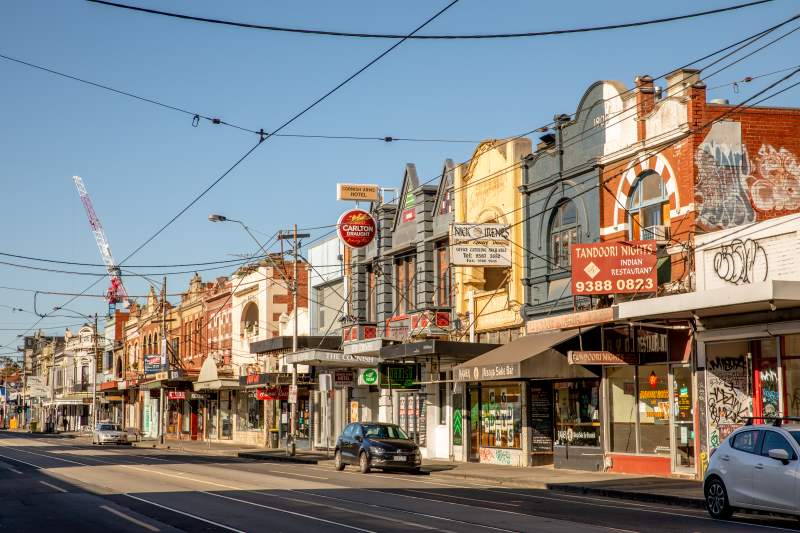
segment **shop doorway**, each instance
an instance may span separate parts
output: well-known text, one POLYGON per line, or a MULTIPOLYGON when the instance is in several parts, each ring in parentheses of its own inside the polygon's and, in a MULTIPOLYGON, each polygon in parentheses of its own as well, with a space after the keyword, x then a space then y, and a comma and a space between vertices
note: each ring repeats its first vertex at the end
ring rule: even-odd
POLYGON ((695 474, 695 442, 694 419, 694 399, 695 399, 691 367, 687 365, 672 365, 670 373, 671 409, 670 425, 671 427, 672 471, 676 473, 695 474))
POLYGON ((480 417, 480 390, 479 386, 474 386, 469 388, 468 392, 469 398, 469 411, 468 417, 469 421, 468 428, 469 434, 468 443, 469 441, 468 461, 473 462, 480 462, 479 448, 480 438, 480 428, 481 424, 480 417))
POLYGON ((426 394, 414 391, 416 392, 401 392, 398 394, 399 408, 399 425, 418 446, 422 447, 426 447, 426 430, 427 426, 426 417, 426 394))

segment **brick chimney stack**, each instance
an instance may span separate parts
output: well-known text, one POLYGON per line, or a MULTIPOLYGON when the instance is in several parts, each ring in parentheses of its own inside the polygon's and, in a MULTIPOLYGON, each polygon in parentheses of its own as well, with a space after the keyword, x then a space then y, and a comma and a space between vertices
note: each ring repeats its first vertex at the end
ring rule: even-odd
POLYGON ((642 142, 647 136, 645 117, 652 111, 655 106, 655 90, 652 76, 647 75, 643 75, 635 77, 637 114, 637 139, 642 142))

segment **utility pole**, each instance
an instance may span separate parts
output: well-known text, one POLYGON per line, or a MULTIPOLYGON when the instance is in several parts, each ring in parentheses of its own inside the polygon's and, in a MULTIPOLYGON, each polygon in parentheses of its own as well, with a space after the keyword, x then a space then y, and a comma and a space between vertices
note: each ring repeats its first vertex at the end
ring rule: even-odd
POLYGON ((97 425, 97 396, 96 392, 97 368, 98 363, 97 359, 98 353, 98 316, 96 312, 94 315, 93 356, 93 369, 92 392, 92 430, 93 432, 97 425))
MULTIPOLYGON (((166 312, 167 278, 165 275, 163 279, 161 305, 162 309, 161 326, 161 360, 162 368, 166 368, 167 374, 169 373, 169 363, 167 355, 167 348, 166 325, 167 321, 166 312)), ((165 406, 164 381, 162 381, 160 389, 159 406, 158 432, 159 436, 159 441, 163 446, 165 439, 165 415, 166 411, 165 406)))

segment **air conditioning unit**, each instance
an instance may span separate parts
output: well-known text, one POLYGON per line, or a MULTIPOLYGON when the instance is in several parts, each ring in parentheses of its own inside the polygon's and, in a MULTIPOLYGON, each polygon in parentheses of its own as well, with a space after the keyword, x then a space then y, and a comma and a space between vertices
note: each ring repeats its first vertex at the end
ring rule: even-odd
POLYGON ((654 225, 642 228, 641 235, 643 240, 655 240, 660 243, 667 243, 671 238, 670 225, 654 225))

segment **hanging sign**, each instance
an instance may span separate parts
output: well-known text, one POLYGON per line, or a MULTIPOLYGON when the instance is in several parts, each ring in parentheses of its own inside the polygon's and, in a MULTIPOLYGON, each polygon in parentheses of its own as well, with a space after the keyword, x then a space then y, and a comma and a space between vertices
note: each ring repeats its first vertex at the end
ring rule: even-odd
POLYGON ((186 392, 184 391, 168 391, 168 399, 172 400, 185 399, 186 399, 186 392))
POLYGON ((366 211, 359 209, 352 209, 342 214, 339 219, 337 225, 339 238, 343 243, 352 248, 361 248, 368 245, 374 238, 377 230, 377 225, 373 217, 366 211))
POLYGON ((160 355, 145 355, 144 358, 144 373, 148 375, 157 373, 161 371, 163 367, 162 363, 162 359, 160 355))
POLYGON ((657 292, 657 243, 653 240, 648 241, 619 241, 589 244, 573 244, 571 250, 572 270, 572 295, 590 295, 657 292))
POLYGON ((344 201, 364 201, 377 202, 380 198, 380 189, 379 185, 363 184, 337 183, 337 200, 344 201))

